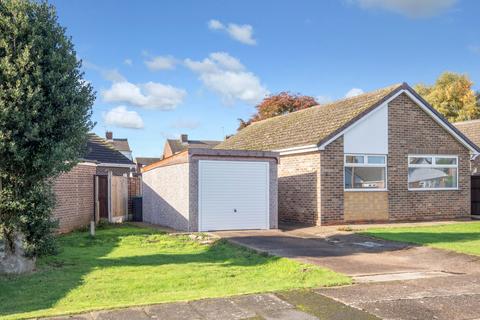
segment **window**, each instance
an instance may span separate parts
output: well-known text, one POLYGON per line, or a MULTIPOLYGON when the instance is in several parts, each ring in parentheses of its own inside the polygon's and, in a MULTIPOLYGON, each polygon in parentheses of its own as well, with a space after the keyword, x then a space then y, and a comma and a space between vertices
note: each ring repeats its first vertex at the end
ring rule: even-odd
POLYGON ((431 155, 425 156, 408 156, 408 186, 409 190, 431 190, 454 189, 458 188, 458 156, 435 156, 431 155))
POLYGON ((344 170, 344 187, 346 191, 360 191, 371 190, 373 191, 386 190, 386 155, 352 155, 348 154, 345 155, 344 170))

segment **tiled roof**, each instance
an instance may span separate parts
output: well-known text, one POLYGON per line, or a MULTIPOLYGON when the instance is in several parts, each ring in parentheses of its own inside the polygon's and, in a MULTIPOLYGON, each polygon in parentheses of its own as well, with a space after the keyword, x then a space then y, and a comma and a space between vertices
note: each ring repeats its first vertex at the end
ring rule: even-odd
POLYGON ((159 161, 163 159, 159 157, 136 157, 135 160, 136 163, 139 164, 144 165, 148 165, 152 163, 158 162, 159 161))
POLYGON ((127 139, 123 139, 115 138, 113 140, 109 141, 118 151, 131 151, 129 144, 127 139))
POLYGON ((480 146, 480 119, 476 119, 478 120, 473 120, 454 123, 453 124, 456 128, 460 130, 465 136, 478 146, 480 146))
POLYGON ((183 144, 180 139, 167 139, 167 143, 169 144, 172 151, 172 154, 175 154, 185 150, 188 148, 205 148, 209 149, 213 148, 220 143, 222 142, 220 141, 208 140, 188 140, 187 143, 183 144))
POLYGON ((102 163, 123 164, 127 164, 132 165, 134 163, 117 150, 114 147, 111 143, 93 133, 89 133, 89 138, 87 142, 87 149, 86 154, 83 159, 92 161, 96 161, 102 163))
POLYGON ((353 97, 340 100, 327 104, 316 106, 302 110, 256 122, 242 129, 238 133, 224 141, 215 147, 215 149, 237 149, 260 150, 277 150, 287 148, 319 144, 331 137, 381 103, 399 90, 403 88, 403 84, 397 84, 385 88, 353 97))
POLYGON ((178 139, 167 139, 167 143, 168 143, 172 152, 172 154, 175 154, 180 152, 186 149, 186 146, 182 144, 180 140, 178 139))

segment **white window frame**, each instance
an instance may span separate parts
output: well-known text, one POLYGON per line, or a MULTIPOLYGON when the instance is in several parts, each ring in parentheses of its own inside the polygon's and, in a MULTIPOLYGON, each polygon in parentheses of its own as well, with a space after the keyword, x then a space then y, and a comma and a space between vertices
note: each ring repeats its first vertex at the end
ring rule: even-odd
POLYGON ((361 154, 345 153, 344 156, 343 182, 345 192, 383 192, 388 191, 388 175, 387 173, 388 169, 387 162, 387 158, 388 158, 386 154, 361 154), (345 188, 345 167, 378 167, 385 168, 385 188, 345 188), (347 156, 363 156, 364 158, 364 163, 347 163, 347 156), (384 163, 380 164, 368 163, 368 156, 384 157, 384 163))
POLYGON ((408 155, 407 164, 407 185, 408 191, 432 191, 453 190, 459 190, 459 160, 457 155, 438 155, 426 154, 428 155, 422 154, 412 154, 408 155), (409 168, 456 168, 456 187, 448 188, 410 188, 409 174, 408 171, 409 168), (432 164, 410 164, 410 158, 420 158, 425 157, 432 158, 432 164), (444 164, 436 165, 436 158, 443 158, 456 159, 456 164, 444 164))

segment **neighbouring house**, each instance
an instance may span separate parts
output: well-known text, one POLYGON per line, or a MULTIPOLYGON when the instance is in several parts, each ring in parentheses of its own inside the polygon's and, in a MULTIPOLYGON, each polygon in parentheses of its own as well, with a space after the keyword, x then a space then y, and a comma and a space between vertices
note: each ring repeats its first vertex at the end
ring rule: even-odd
POLYGON ((113 138, 113 132, 111 131, 107 131, 105 137, 106 135, 106 141, 110 143, 117 150, 130 160, 133 160, 132 151, 129 146, 128 139, 124 138, 113 138))
MULTIPOLYGON (((480 147, 480 119, 475 120, 465 121, 453 123, 459 130, 473 142, 480 147)), ((476 158, 472 160, 472 172, 471 170, 472 175, 480 175, 480 157, 476 157, 476 158)))
POLYGON ((179 153, 189 148, 204 149, 211 149, 217 145, 222 141, 204 140, 189 140, 187 134, 181 134, 180 139, 167 139, 164 146, 164 151, 163 158, 167 158, 171 156, 179 153))
POLYGON ((87 150, 84 159, 88 161, 94 161, 97 165, 97 174, 101 175, 110 172, 116 176, 128 175, 135 170, 136 166, 134 162, 117 149, 108 139, 104 139, 95 134, 91 133, 87 145, 87 150))
POLYGON ((321 225, 368 222, 408 221, 470 218, 470 158, 479 154, 479 148, 424 100, 407 84, 403 83, 353 97, 253 123, 213 148, 218 151, 229 150, 272 151, 280 153, 280 160, 278 166, 278 214, 281 221, 314 225, 321 225))
POLYGON ((114 221, 116 211, 122 212, 123 206, 116 210, 115 203, 111 203, 110 198, 115 199, 125 197, 125 192, 120 192, 121 188, 126 188, 120 183, 114 183, 118 180, 125 180, 130 171, 135 168, 135 164, 118 151, 107 141, 92 133, 88 139, 85 155, 76 166, 69 171, 60 175, 54 182, 53 190, 56 196, 56 206, 53 212, 53 217, 59 220, 59 232, 64 233, 84 226, 94 219, 94 212, 97 211, 96 222, 102 216, 114 221), (117 188, 112 190, 112 185, 117 188), (98 210, 95 205, 96 201, 98 210))
POLYGON ((141 173, 141 169, 146 166, 159 161, 163 159, 164 158, 158 157, 137 157, 136 156, 135 161, 137 167, 136 169, 137 173, 141 173))

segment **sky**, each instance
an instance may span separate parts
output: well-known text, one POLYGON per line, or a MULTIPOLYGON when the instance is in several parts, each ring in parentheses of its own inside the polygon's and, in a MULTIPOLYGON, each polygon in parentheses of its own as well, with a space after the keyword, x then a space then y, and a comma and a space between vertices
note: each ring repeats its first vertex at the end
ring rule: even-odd
POLYGON ((239 118, 247 119, 255 112, 255 106, 267 95, 285 91, 312 96, 323 103, 402 82, 432 84, 443 71, 466 73, 480 90, 480 1, 472 0, 288 0, 186 1, 122 0, 52 0, 62 25, 73 41, 87 81, 92 84, 96 92, 96 100, 93 108, 94 132, 103 137, 108 129, 118 138, 128 138, 134 156, 161 156, 166 138, 177 138, 185 132, 190 139, 219 140, 236 131, 239 118))

